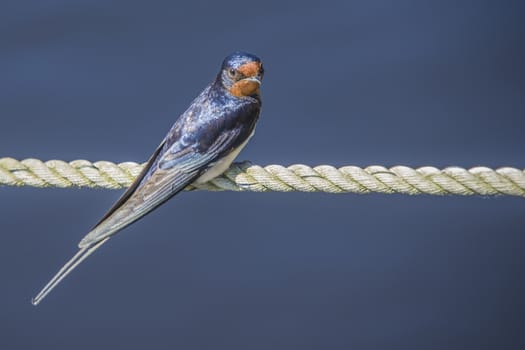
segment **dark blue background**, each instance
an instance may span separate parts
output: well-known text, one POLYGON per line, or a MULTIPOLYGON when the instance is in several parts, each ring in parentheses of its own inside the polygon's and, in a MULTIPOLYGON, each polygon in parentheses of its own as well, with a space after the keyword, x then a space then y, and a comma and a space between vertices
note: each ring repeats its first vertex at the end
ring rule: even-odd
MULTIPOLYGON (((439 349, 495 348, 516 349, 525 347, 524 198, 436 197, 431 196, 226 193, 195 192, 182 194, 118 236, 85 263, 36 309, 28 301, 76 250, 76 243, 121 194, 115 191, 14 188, 0 188, 0 349, 52 348, 57 349, 121 348, 126 349, 439 349)), ((264 60, 267 74, 263 86, 264 109, 255 137, 240 157, 261 164, 405 165, 525 167, 525 25, 521 1, 304 1, 290 2, 208 1, 177 2, 65 1, 2 1, 0 16, 0 157, 129 161, 145 161, 163 137, 178 115, 215 75, 224 56, 239 48, 258 54, 264 60)))

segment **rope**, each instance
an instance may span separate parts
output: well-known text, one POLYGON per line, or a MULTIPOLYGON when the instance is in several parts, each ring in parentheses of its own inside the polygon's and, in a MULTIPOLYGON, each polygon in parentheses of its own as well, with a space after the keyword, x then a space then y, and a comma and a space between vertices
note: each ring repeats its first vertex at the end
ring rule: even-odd
MULTIPOLYGON (((298 164, 286 167, 278 165, 270 165, 263 167, 246 162, 233 164, 223 175, 205 184, 197 186, 188 186, 187 190, 197 189, 215 191, 224 190, 266 192, 270 191, 289 192, 367 193, 374 192, 387 193, 443 195, 447 194, 464 195, 508 195, 525 197, 525 170, 507 167, 495 170, 485 167, 475 167, 467 170, 459 167, 448 167, 441 170, 434 167, 423 167, 416 169, 404 166, 396 166, 389 168, 381 166, 370 166, 363 169, 356 166, 345 166, 340 168, 324 165, 313 167, 298 164)), ((78 187, 118 189, 129 187, 144 165, 132 162, 125 162, 117 164, 106 161, 91 162, 84 160, 75 160, 68 163, 60 160, 52 160, 45 162, 35 159, 26 159, 21 161, 11 158, 0 158, 0 185, 67 188, 78 187)))

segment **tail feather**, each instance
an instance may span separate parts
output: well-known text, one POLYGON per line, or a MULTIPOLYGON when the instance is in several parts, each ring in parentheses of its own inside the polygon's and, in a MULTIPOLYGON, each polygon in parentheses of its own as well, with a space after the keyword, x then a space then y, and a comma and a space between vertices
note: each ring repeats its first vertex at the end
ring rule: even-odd
POLYGON ((81 248, 55 275, 43 288, 31 301, 33 305, 37 305, 69 274, 83 261, 110 239, 110 237, 106 237, 93 245, 81 248))

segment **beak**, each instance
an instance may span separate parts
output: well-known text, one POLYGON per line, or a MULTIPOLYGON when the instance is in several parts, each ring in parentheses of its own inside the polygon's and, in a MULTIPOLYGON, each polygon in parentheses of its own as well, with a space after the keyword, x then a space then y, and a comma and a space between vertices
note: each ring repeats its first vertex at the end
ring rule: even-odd
POLYGON ((252 77, 248 77, 241 80, 246 81, 248 81, 258 83, 256 84, 261 85, 262 81, 261 83, 261 78, 258 74, 257 76, 252 77))
POLYGON ((239 97, 244 96, 248 96, 259 93, 261 82, 261 76, 257 75, 255 76, 247 77, 238 81, 232 85, 230 89, 230 93, 235 96, 239 97))

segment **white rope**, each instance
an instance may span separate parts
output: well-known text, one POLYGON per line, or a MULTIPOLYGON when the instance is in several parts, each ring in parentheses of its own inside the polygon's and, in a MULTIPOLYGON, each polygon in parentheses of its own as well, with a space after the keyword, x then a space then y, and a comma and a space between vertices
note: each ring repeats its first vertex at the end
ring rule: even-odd
MULTIPOLYGON (((423 167, 416 169, 404 166, 396 166, 389 168, 381 166, 371 166, 364 168, 349 166, 338 168, 326 165, 311 167, 299 164, 286 167, 279 165, 270 165, 263 167, 244 162, 234 164, 221 176, 205 184, 197 186, 190 186, 186 189, 248 191, 265 192, 269 191, 290 192, 368 193, 372 192, 389 193, 443 195, 447 194, 466 195, 509 195, 525 197, 525 170, 507 167, 495 169, 484 167, 475 167, 467 170, 459 167, 449 167, 441 170, 434 167, 423 167)), ((126 162, 117 164, 106 161, 91 162, 84 160, 75 160, 68 163, 60 160, 52 160, 45 162, 35 159, 26 159, 21 161, 11 158, 0 158, 0 185, 67 188, 78 187, 117 189, 128 187, 140 172, 144 165, 131 162, 126 162)))

